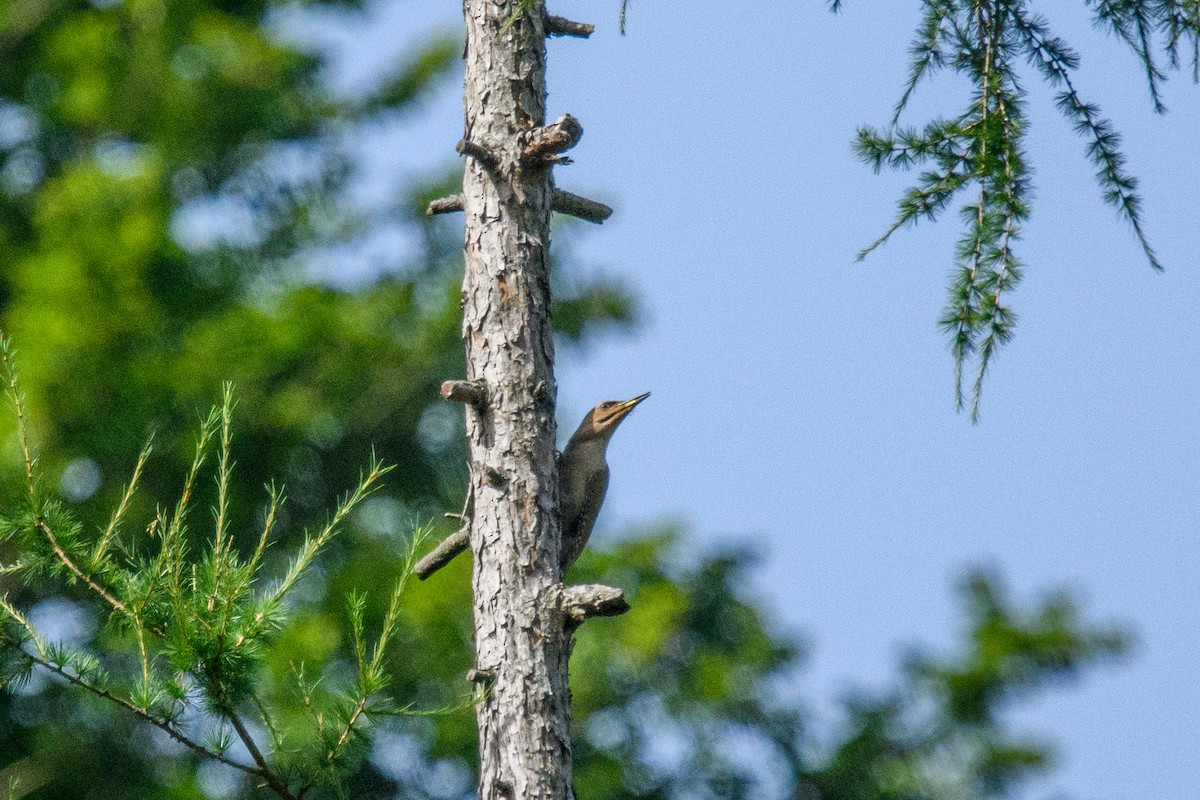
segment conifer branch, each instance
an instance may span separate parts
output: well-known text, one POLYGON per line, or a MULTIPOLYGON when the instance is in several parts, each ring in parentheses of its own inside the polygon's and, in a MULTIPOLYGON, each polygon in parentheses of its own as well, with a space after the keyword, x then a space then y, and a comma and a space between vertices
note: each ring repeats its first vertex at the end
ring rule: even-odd
POLYGON ((1120 150, 1121 139, 1109 120, 1100 117, 1098 107, 1082 100, 1071 79, 1070 73, 1078 58, 1057 39, 1048 35, 1044 21, 1039 18, 1024 19, 1017 17, 1015 27, 1022 35, 1035 62, 1050 84, 1064 86, 1055 102, 1061 112, 1075 123, 1076 131, 1090 140, 1086 153, 1097 169, 1096 178, 1104 192, 1105 201, 1116 207, 1132 228, 1150 265, 1158 271, 1163 269, 1144 231, 1141 219, 1141 198, 1136 192, 1139 181, 1125 170, 1126 158, 1120 150))
POLYGON ((261 777, 258 769, 229 758, 218 752, 207 747, 188 736, 169 721, 159 718, 146 709, 94 682, 49 656, 48 647, 25 617, 3 597, 0 597, 0 608, 15 622, 20 626, 34 650, 20 648, 21 655, 33 663, 62 678, 71 684, 131 712, 140 719, 162 730, 172 738, 203 757, 210 758, 249 774, 261 777))
POLYGON ((290 791, 287 785, 270 767, 250 732, 238 715, 233 709, 228 707, 223 710, 223 714, 229 721, 257 767, 255 774, 281 798, 285 800, 297 800, 296 796, 290 791))
POLYGON ((239 762, 203 745, 185 734, 169 722, 158 718, 131 702, 87 681, 65 668, 38 655, 26 653, 29 658, 40 666, 60 676, 70 683, 119 706, 128 710, 144 721, 164 731, 173 739, 199 755, 216 761, 244 772, 262 778, 266 778, 258 768, 239 762))
POLYGON ((17 417, 17 429, 19 445, 22 453, 28 494, 31 501, 36 502, 37 492, 34 476, 34 463, 29 442, 28 424, 25 416, 23 394, 20 390, 14 360, 15 354, 7 337, 0 331, 0 362, 2 362, 6 387, 17 417))
POLYGON ((892 126, 896 125, 913 92, 924 77, 945 63, 938 43, 944 35, 944 27, 950 16, 952 9, 951 3, 936 0, 927 3, 924 17, 916 38, 910 47, 913 60, 910 66, 909 79, 895 108, 891 122, 892 126))
POLYGON ((168 580, 168 589, 177 613, 183 613, 184 576, 183 571, 187 547, 184 537, 186 517, 197 477, 206 457, 208 444, 214 434, 220 418, 219 410, 214 408, 203 422, 196 443, 196 452, 184 482, 184 486, 171 518, 162 525, 162 539, 153 580, 157 581, 161 575, 168 580))
POLYGON ((1165 46, 1169 65, 1172 69, 1179 69, 1181 65, 1179 54, 1180 42, 1186 38, 1191 38, 1191 76, 1194 83, 1200 83, 1200 3, 1193 0, 1169 0, 1162 5, 1165 16, 1164 26, 1167 32, 1167 41, 1165 46))
POLYGON ((271 534, 277 519, 278 512, 284 503, 286 498, 281 489, 277 489, 273 483, 268 486, 269 500, 268 509, 258 543, 247 564, 247 568, 250 573, 254 574, 268 546, 271 534))
POLYGON ((43 517, 39 517, 36 522, 36 526, 44 533, 54 554, 59 560, 73 575, 114 609, 132 617, 129 607, 93 579, 91 575, 86 573, 76 565, 60 544, 53 530, 43 517))
POLYGON ((1117 36, 1125 42, 1143 64, 1155 113, 1163 113, 1167 110, 1161 101, 1159 85, 1167 78, 1154 60, 1149 31, 1151 24, 1146 15, 1146 2, 1130 2, 1126 0, 1093 0, 1096 7, 1095 20, 1098 26, 1107 27, 1117 36))
POLYGON ((351 737, 358 722, 367 711, 370 697, 386 689, 387 681, 382 669, 383 661, 389 641, 398 623, 402 597, 407 586, 409 576, 414 570, 415 554, 429 533, 423 528, 418 528, 409 542, 380 630, 379 636, 374 646, 369 663, 365 658, 365 650, 362 640, 362 603, 352 599, 352 626, 355 638, 355 648, 359 671, 359 696, 345 722, 334 744, 326 754, 326 764, 332 765, 351 737))
POLYGON ((107 548, 112 538, 116 533, 134 495, 146 463, 152 452, 153 435, 140 453, 131 477, 123 492, 122 496, 91 557, 92 564, 99 564, 106 555, 107 548))
MULTIPOLYGON (((1016 318, 1004 298, 1021 279, 1021 263, 1012 249, 1020 236, 1020 223, 1028 216, 1029 172, 1023 153, 1025 129, 1022 105, 1025 95, 1013 65, 1020 57, 1030 62, 1048 84, 1061 87, 1056 106, 1088 141, 1087 156, 1092 161, 1104 198, 1128 223, 1152 268, 1162 268, 1144 230, 1136 179, 1128 173, 1118 134, 1095 106, 1082 100, 1070 76, 1079 65, 1078 56, 1064 41, 1050 34, 1045 19, 1030 12, 1026 4, 995 0, 924 0, 922 19, 912 43, 909 75, 887 131, 860 128, 855 146, 857 156, 874 168, 908 169, 920 163, 934 162, 901 197, 895 219, 885 232, 858 254, 860 260, 889 239, 898 229, 938 215, 961 190, 974 189, 975 199, 963 209, 966 231, 957 248, 949 302, 939 324, 950 336, 955 365, 955 406, 964 409, 963 368, 967 359, 977 359, 971 406, 972 419, 977 421, 984 376, 999 347, 1011 339, 1016 318), (965 113, 954 120, 933 120, 921 131, 898 128, 899 117, 925 75, 947 66, 968 78, 974 88, 965 113)), ((1152 3, 1145 0, 1094 0, 1095 19, 1125 41, 1144 67, 1156 112, 1164 110, 1159 89, 1166 75, 1153 54, 1155 29, 1166 33, 1165 50, 1172 69, 1179 66, 1179 46, 1187 38, 1193 46, 1193 74, 1200 80, 1200 3, 1152 3)))
POLYGON ((220 413, 220 425, 221 433, 218 456, 216 516, 213 550, 218 559, 227 547, 226 532, 228 509, 228 491, 231 474, 230 452, 231 446, 231 420, 234 403, 232 395, 232 384, 226 383, 223 388, 223 397, 220 413))
MULTIPOLYGON (((23 669, 3 679, 41 667, 82 689, 123 708, 159 728, 196 753, 250 774, 283 800, 298 800, 320 777, 335 779, 351 761, 346 749, 364 715, 376 709, 372 701, 388 684, 383 658, 399 622, 402 594, 425 531, 418 529, 407 552, 373 651, 368 656, 359 644, 360 678, 357 691, 333 695, 318 708, 302 684, 301 691, 323 759, 286 776, 272 762, 271 753, 280 756, 290 751, 263 698, 254 690, 269 635, 286 617, 283 599, 356 506, 372 493, 387 469, 374 458, 356 488, 345 496, 323 529, 307 538, 280 581, 259 595, 252 591, 284 497, 281 491, 269 486, 270 502, 256 547, 245 560, 239 556, 230 532, 232 485, 232 388, 225 386, 221 405, 203 420, 195 452, 177 504, 170 512, 161 508, 148 530, 159 551, 140 560, 112 545, 144 471, 151 448, 147 444, 109 522, 93 544, 83 542, 83 531, 58 504, 37 499, 37 457, 29 447, 27 475, 34 515, 11 529, 24 532, 35 551, 10 569, 42 570, 83 584, 130 624, 137 653, 121 690, 110 688, 99 659, 45 642, 16 608, 0 597, 0 609, 15 626, 0 627, 0 634, 20 656, 14 663, 23 669), (186 525, 197 478, 219 429, 215 470, 216 496, 212 510, 213 527, 206 549, 190 558, 186 525), (213 742, 201 742, 183 730, 179 718, 191 705, 189 686, 195 686, 224 726, 213 742), (270 749, 262 747, 242 711, 258 714, 270 738, 270 749), (226 756, 226 750, 236 739, 246 748, 250 764, 226 756), (176 677, 159 674, 155 660, 165 656, 176 677), (91 564, 81 563, 82 553, 91 554, 91 564), (123 554, 130 563, 120 564, 114 554, 123 554), (345 723, 345 729, 331 731, 331 724, 345 723), (296 781, 304 787, 299 793, 289 787, 296 781), (337 713, 325 717, 327 705, 337 713)), ((10 392, 21 402, 10 361, 4 361, 10 392)), ((362 615, 355 622, 355 641, 362 643, 362 615)))
POLYGON ((146 644, 145 629, 140 620, 134 615, 133 622, 133 626, 137 640, 142 681, 141 686, 141 690, 144 696, 149 697, 150 693, 150 660, 146 644))
POLYGON ((901 228, 912 225, 923 218, 934 220, 945 208, 961 188, 971 181, 972 176, 955 167, 944 173, 928 172, 923 174, 919 185, 908 190, 899 202, 897 216, 894 222, 874 241, 857 253, 856 260, 861 262, 869 254, 889 240, 893 234, 901 228))
POLYGON ((269 594, 266 604, 272 607, 277 606, 291 589, 315 557, 336 533, 341 523, 355 507, 373 493, 379 480, 393 468, 384 466, 373 458, 367 474, 361 478, 358 486, 340 502, 335 512, 329 521, 316 536, 307 537, 299 552, 292 562, 284 577, 269 594))

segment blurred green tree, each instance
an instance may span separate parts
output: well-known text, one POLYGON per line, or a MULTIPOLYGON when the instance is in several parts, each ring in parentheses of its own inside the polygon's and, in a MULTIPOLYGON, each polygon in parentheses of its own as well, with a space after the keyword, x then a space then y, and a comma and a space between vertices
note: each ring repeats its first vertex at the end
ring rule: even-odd
MULTIPOLYGON (((269 500, 261 486, 274 478, 288 487, 275 558, 328 513, 376 448, 381 461, 397 465, 382 491, 362 505, 303 584, 307 599, 285 629, 260 681, 283 682, 300 662, 351 663, 344 598, 351 589, 366 590, 366 625, 379 626, 402 561, 400 540, 414 525, 461 506, 465 471, 460 412, 436 401, 436 384, 462 372, 458 303, 459 246, 453 230, 416 212, 447 186, 398 186, 390 213, 363 215, 348 198, 357 170, 346 143, 356 131, 392 118, 452 71, 459 45, 452 37, 434 37, 366 91, 347 99, 322 80, 323 55, 300 51, 273 34, 278 15, 308 12, 262 0, 0 0, 0 321, 17 346, 34 439, 71 510, 89 525, 105 523, 151 427, 159 449, 128 514, 147 523, 174 498, 192 456, 188 437, 227 379, 235 382, 241 403, 233 434, 230 530, 236 547, 252 550, 269 500), (312 260, 352 250, 382 228, 407 237, 416 253, 374 265, 370 274, 333 285, 313 279, 312 260)), ((958 660, 915 659, 892 694, 856 701, 843 732, 810 731, 801 709, 779 691, 799 666, 800 650, 742 591, 751 560, 745 552, 715 553, 685 562, 666 531, 639 535, 580 561, 580 576, 624 586, 637 613, 581 633, 575 659, 579 797, 983 798, 995 796, 1045 764, 1046 750, 1009 739, 994 712, 1022 692, 1117 649, 1119 638, 1087 626, 1060 600, 1025 615, 1009 605, 992 580, 974 578, 967 613, 973 629, 958 660)), ((207 763, 124 713, 43 677, 0 697, 0 767, 22 781, 17 794, 40 798, 252 796, 256 791, 235 773, 207 763)), ((395 642, 390 689, 399 703, 434 708, 461 694, 470 653, 466 564, 458 563, 408 594, 395 642)), ((381 734, 361 770, 346 785, 349 797, 469 797, 476 733, 469 713, 411 720, 381 734)), ((105 653, 129 644, 100 625, 105 612, 77 587, 6 582, 0 590, 59 637, 105 653)), ((578 281, 560 270, 555 327, 562 338, 583 342, 596 326, 631 324, 635 306, 618 285, 578 281)), ((9 434, 0 475, 0 499, 10 508, 24 487, 19 450, 9 434)), ((360 13, 356 3, 313 0, 305 6, 345 15, 360 13)), ((201 483, 200 500, 211 500, 216 487, 201 483)))

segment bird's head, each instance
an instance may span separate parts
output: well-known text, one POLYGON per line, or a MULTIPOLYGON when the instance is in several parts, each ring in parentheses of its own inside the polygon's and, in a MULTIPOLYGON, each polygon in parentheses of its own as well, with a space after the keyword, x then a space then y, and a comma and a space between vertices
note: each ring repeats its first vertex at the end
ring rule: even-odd
POLYGON ((608 438, 621 422, 637 405, 650 396, 648 392, 625 401, 604 401, 593 408, 584 419, 575 436, 587 438, 608 438))

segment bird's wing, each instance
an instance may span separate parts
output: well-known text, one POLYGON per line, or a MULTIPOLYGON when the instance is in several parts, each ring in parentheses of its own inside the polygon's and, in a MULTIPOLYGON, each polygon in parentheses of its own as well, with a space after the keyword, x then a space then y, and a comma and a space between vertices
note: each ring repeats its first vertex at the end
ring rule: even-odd
POLYGON ((604 501, 609 481, 609 470, 605 468, 598 471, 588 483, 581 515, 581 526, 580 530, 581 536, 585 543, 590 535, 601 506, 604 501))
POLYGON ((578 514, 572 520, 564 520, 563 539, 563 558, 564 566, 568 566, 577 559, 586 545, 594 527, 595 521, 605 496, 609 480, 609 471, 607 467, 596 472, 588 481, 578 514))

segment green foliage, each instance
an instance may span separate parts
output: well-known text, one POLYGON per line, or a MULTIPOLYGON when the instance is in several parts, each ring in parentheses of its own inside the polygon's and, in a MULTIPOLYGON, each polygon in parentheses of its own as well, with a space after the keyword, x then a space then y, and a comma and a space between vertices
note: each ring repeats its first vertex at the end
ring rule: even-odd
MULTIPOLYGON (((402 109, 438 84, 457 60, 458 43, 438 36, 380 77, 375 90, 349 100, 331 95, 316 79, 319 61, 272 41, 265 28, 265 4, 167 3, 92 5, 73 2, 51 16, 0 18, 16 28, 0 34, 2 108, 24 122, 17 140, 0 144, 0 171, 13 179, 0 187, 0 238, 8 258, 0 282, 0 304, 7 332, 22 342, 26 390, 54 475, 79 458, 94 464, 102 484, 81 510, 103 513, 118 501, 108 476, 125 474, 151 420, 180 472, 190 456, 173 449, 218 384, 234 379, 246 404, 233 457, 261 483, 277 475, 292 487, 294 501, 280 531, 288 537, 334 501, 335 486, 368 447, 377 446, 381 459, 397 464, 394 494, 417 516, 432 516, 461 501, 461 462, 452 419, 437 407, 437 383, 462 371, 457 289, 460 245, 447 223, 427 221, 413 201, 431 187, 401 187, 395 206, 368 219, 348 210, 343 193, 351 177, 339 137, 402 109), (144 96, 125 88, 94 99, 99 117, 90 127, 57 113, 58 89, 84 66, 52 59, 47 52, 88 26, 108 29, 120 45, 112 59, 86 62, 109 86, 129 88, 156 82, 161 73, 180 86, 144 96), (417 258, 385 260, 361 281, 333 288, 311 284, 306 264, 317 255, 346 252, 379 231, 417 241, 417 258), (269 100, 246 100, 206 66, 247 62, 272 78, 269 100), (182 236, 189 218, 216 212, 224 222, 218 234, 182 236), (279 127, 272 105, 294 107, 307 126, 279 127), (117 114, 119 102, 139 103, 136 118, 117 114), (225 127, 221 136, 197 122, 211 117, 225 127), (155 24, 134 24, 153 7, 155 24), (79 144, 67 151, 54 144, 62 139, 79 144), (156 57, 125 57, 136 50, 156 57)), ((628 322, 633 313, 627 291, 609 284, 560 275, 555 320, 568 341, 599 325, 628 322)), ((255 503, 242 486, 229 489, 236 522, 254 514, 255 503)), ((172 475, 148 476, 151 497, 170 494, 172 475)))
MULTIPOLYGON (((855 146, 857 155, 876 170, 928 167, 900 200, 897 217, 887 231, 858 255, 861 260, 896 231, 924 219, 933 220, 960 195, 973 190, 974 198, 960 209, 966 229, 956 248, 950 300, 939 325, 949 334, 955 361, 956 405, 964 408, 963 375, 966 364, 976 364, 970 404, 972 419, 977 422, 984 376, 998 348, 1012 338, 1015 319, 1007 298, 1021 278, 1023 264, 1014 252, 1021 224, 1029 216, 1030 174, 1024 151, 1026 124, 1020 62, 1028 62, 1042 79, 1058 90, 1056 106, 1084 139, 1105 199, 1130 224, 1152 268, 1162 269, 1144 231, 1136 179, 1127 171, 1118 133, 1094 104, 1083 101, 1071 80, 1080 58, 1068 44, 1050 32, 1047 21, 1022 0, 923 0, 924 15, 911 45, 910 75, 888 129, 860 128, 855 146), (920 129, 900 126, 898 121, 916 87, 942 68, 966 76, 973 88, 964 111, 950 119, 935 119, 920 129)), ((1106 2, 1090 1, 1096 24, 1108 28, 1129 45, 1144 68, 1155 110, 1164 111, 1158 89, 1166 75, 1154 55, 1158 38, 1171 68, 1178 68, 1181 45, 1191 42, 1193 77, 1200 78, 1200 5, 1195 2, 1106 2)))
POLYGON ((350 595, 348 620, 353 640, 355 678, 342 688, 326 689, 338 679, 331 659, 297 666, 292 697, 283 697, 265 676, 265 666, 296 609, 291 598, 296 587, 354 509, 372 493, 389 469, 374 461, 321 529, 306 536, 279 579, 265 583, 262 564, 285 495, 273 488, 259 541, 247 555, 237 551, 229 528, 233 392, 227 384, 223 401, 202 423, 191 468, 172 514, 160 511, 142 536, 122 536, 119 528, 151 451, 147 446, 109 526, 91 537, 58 503, 43 500, 37 487, 41 477, 29 448, 21 398, 7 341, 0 340, 6 379, 20 421, 18 435, 27 468, 29 500, 23 512, 0 526, 0 540, 20 539, 20 560, 4 569, 29 581, 47 577, 85 586, 109 611, 111 625, 136 641, 137 661, 126 665, 129 673, 113 677, 97 655, 46 640, 25 615, 5 598, 0 599, 6 660, 0 686, 26 680, 37 666, 155 726, 196 753, 247 773, 284 798, 299 798, 319 783, 336 784, 359 765, 366 752, 368 718, 411 713, 411 706, 399 707, 385 696, 390 681, 384 658, 399 621, 400 600, 425 533, 419 529, 407 545, 377 638, 367 643, 363 594, 350 595), (211 537, 202 539, 188 530, 188 516, 196 482, 215 439, 217 452, 216 496, 211 537), (272 747, 265 756, 245 720, 269 731, 272 747), (249 753, 249 762, 228 753, 236 738, 249 753), (278 721, 289 706, 305 711, 283 726, 278 721))
POLYGON ((636 618, 611 630, 582 630, 573 660, 572 682, 578 731, 576 782, 581 798, 620 796, 624 785, 637 796, 656 798, 691 796, 732 797, 765 796, 775 772, 786 771, 793 792, 804 769, 805 750, 812 745, 803 715, 795 705, 778 701, 778 686, 795 675, 800 656, 799 644, 780 632, 766 613, 745 598, 743 586, 753 559, 747 551, 714 552, 685 570, 674 566, 677 536, 665 531, 606 553, 585 552, 578 569, 587 579, 626 587, 636 618), (765 759, 746 758, 746 743, 770 755, 765 759))
POLYGON ((950 800, 954 798, 997 798, 1011 796, 1024 783, 1051 767, 1052 751, 1047 744, 1012 734, 1003 725, 1001 712, 1027 696, 1125 651, 1127 636, 1111 626, 1092 626, 1082 620, 1072 600, 1065 593, 1052 594, 1030 609, 1020 608, 1008 597, 996 575, 979 571, 968 574, 961 587, 967 625, 959 651, 947 658, 919 652, 911 657, 899 687, 887 693, 863 695, 851 701, 849 718, 836 746, 810 778, 822 800, 950 800))

